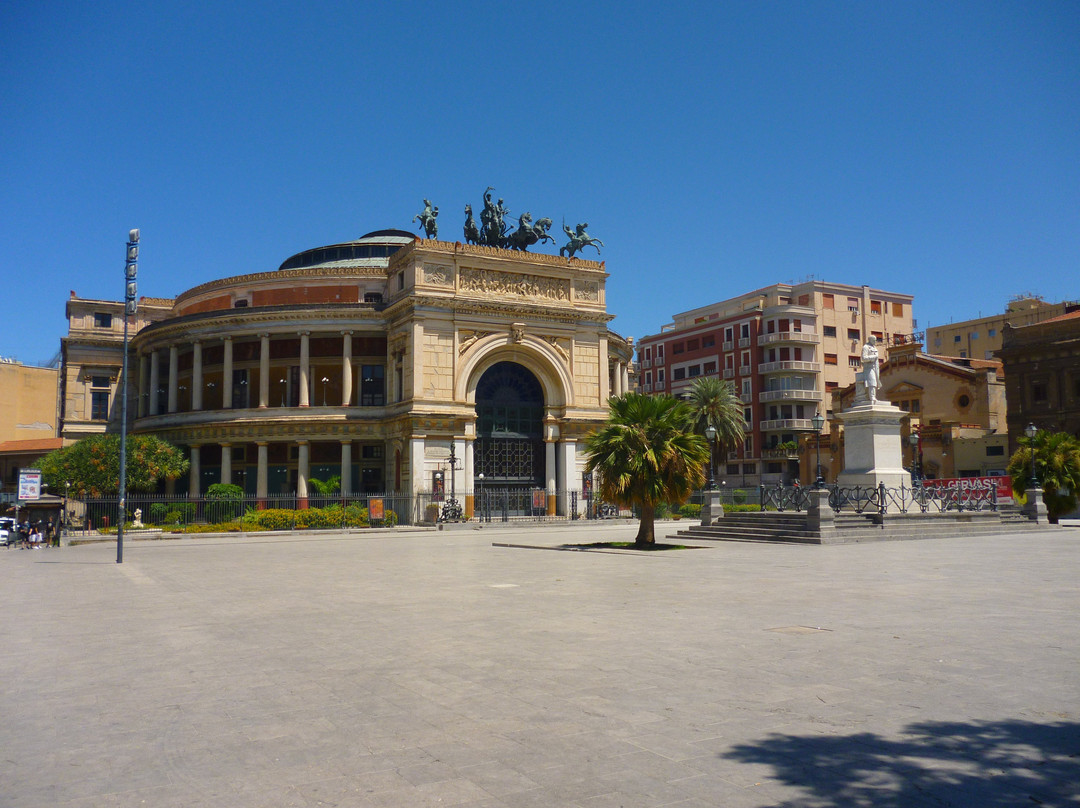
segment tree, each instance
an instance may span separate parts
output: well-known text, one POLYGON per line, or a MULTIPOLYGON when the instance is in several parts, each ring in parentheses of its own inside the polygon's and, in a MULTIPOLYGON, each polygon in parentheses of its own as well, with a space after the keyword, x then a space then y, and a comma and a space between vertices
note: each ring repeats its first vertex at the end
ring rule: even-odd
POLYGON ((308 483, 311 488, 318 495, 326 496, 339 493, 340 487, 340 475, 335 475, 324 481, 314 477, 309 478, 308 483))
POLYGON ((726 452, 735 448, 744 440, 745 432, 744 405, 731 382, 715 378, 698 378, 690 388, 688 402, 693 412, 694 431, 704 436, 706 427, 711 426, 716 430, 716 457, 722 457, 726 452))
POLYGON ((710 455, 704 438, 688 430, 694 416, 690 406, 669 396, 650 396, 631 392, 609 400, 609 415, 606 423, 586 438, 587 456, 586 473, 599 472, 598 491, 603 499, 621 505, 640 508, 641 520, 635 543, 648 546, 655 543, 655 508, 660 503, 685 501, 693 491, 701 487, 705 479, 703 468, 710 455))
MULTIPOLYGON (((39 459, 38 466, 42 470, 43 481, 55 492, 66 491, 66 483, 70 483, 70 495, 79 498, 96 498, 118 494, 119 474, 120 436, 115 434, 103 434, 85 438, 69 446, 58 449, 39 459)), ((156 437, 147 435, 130 435, 127 442, 126 482, 129 490, 140 491, 154 491, 161 480, 175 480, 188 471, 189 465, 181 450, 156 437)))
POLYGON ((1051 433, 1040 429, 1032 439, 1021 437, 1018 442, 1021 448, 1011 457, 1007 470, 1011 478, 1013 490, 1024 495, 1029 488, 1042 487, 1049 521, 1056 524, 1059 518, 1077 508, 1077 495, 1080 490, 1080 441, 1065 432, 1051 433), (1034 452, 1035 480, 1031 476, 1032 448, 1034 452))

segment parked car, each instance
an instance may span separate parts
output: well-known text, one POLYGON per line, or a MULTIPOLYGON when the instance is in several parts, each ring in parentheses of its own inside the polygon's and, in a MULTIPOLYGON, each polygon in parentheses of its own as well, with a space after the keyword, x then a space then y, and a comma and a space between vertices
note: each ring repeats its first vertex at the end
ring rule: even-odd
POLYGON ((0 542, 5 546, 10 546, 18 543, 18 534, 14 519, 10 517, 0 517, 0 542))

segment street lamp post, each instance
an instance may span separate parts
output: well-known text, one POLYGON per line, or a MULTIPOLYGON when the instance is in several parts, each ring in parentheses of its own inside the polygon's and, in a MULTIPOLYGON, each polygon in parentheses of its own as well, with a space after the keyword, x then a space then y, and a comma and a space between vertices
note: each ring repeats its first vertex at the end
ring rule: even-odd
POLYGON ((714 473, 714 443, 717 432, 715 428, 710 424, 705 428, 705 433, 709 446, 709 472, 707 486, 707 490, 712 491, 716 490, 716 485, 714 473))
POLYGON ((129 317, 137 313, 137 265, 140 233, 138 229, 131 229, 126 247, 125 284, 125 306, 123 316, 123 345, 121 378, 118 387, 121 397, 121 421, 119 471, 119 517, 117 523, 117 556, 116 563, 120 564, 123 560, 123 534, 126 517, 126 474, 128 375, 128 333, 129 317))
POLYGON ((913 427, 908 439, 912 449, 912 459, 913 481, 916 485, 921 482, 922 472, 921 426, 917 425, 913 427))
POLYGON ((478 476, 478 487, 479 509, 480 511, 478 521, 483 522, 485 521, 485 516, 483 494, 483 483, 485 476, 483 472, 480 472, 478 476))
POLYGON ((821 488, 825 485, 821 474, 820 451, 820 433, 825 423, 825 419, 818 410, 815 415, 811 420, 815 433, 816 459, 816 474, 814 484, 814 488, 821 488))
POLYGON ((1031 488, 1037 488, 1037 480, 1035 475, 1034 452, 1034 439, 1038 431, 1034 424, 1029 424, 1024 430, 1024 434, 1029 439, 1030 472, 1032 483, 1031 488))
POLYGON ((325 376, 321 380, 323 387, 323 406, 326 407, 327 385, 330 379, 325 376))

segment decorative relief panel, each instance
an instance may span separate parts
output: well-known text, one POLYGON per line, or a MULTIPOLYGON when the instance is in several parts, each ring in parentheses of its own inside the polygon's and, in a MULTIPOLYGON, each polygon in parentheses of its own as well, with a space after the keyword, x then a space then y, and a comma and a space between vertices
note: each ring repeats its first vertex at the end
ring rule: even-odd
POLYGON ((569 281, 564 279, 538 277, 521 273, 513 273, 463 268, 460 273, 460 289, 464 292, 473 292, 488 295, 511 295, 519 297, 543 298, 569 302, 570 296, 569 281))
POLYGON ((480 339, 488 336, 494 332, 482 331, 477 331, 461 330, 459 333, 459 340, 458 352, 459 356, 464 354, 472 345, 480 339))
POLYGON ((423 283, 429 285, 445 287, 453 287, 453 271, 451 267, 441 265, 429 264, 424 264, 423 269, 423 283))
POLYGON ((595 282, 578 280, 575 284, 575 299, 583 301, 597 303, 599 302, 599 284, 595 282))
POLYGON ((551 336, 544 336, 543 339, 554 348, 559 355, 565 360, 569 361, 569 340, 551 336))

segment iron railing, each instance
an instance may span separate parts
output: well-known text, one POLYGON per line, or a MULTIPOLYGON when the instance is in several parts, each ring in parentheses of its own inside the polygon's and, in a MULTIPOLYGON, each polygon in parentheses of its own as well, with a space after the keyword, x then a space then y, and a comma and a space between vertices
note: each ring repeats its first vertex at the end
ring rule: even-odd
MULTIPOLYGON (((917 510, 922 513, 933 513, 998 510, 997 488, 981 489, 964 489, 917 485, 912 487, 887 487, 882 483, 878 487, 828 485, 829 503, 833 511, 861 514, 911 513, 917 510)), ((760 510, 774 509, 778 511, 804 511, 809 509, 811 487, 797 486, 760 486, 760 510)))

